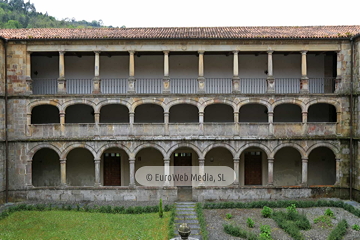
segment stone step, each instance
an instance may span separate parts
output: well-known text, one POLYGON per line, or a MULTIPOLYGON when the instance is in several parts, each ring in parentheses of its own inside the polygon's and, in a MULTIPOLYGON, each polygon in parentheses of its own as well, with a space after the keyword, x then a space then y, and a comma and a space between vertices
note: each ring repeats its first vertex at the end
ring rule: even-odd
POLYGON ((192 202, 177 202, 174 204, 179 205, 194 205, 195 207, 196 203, 192 202))
POLYGON ((177 210, 176 215, 196 215, 196 212, 195 211, 187 210, 181 210, 183 211, 178 211, 177 210))
POLYGON ((184 207, 180 206, 182 207, 176 207, 176 210, 179 211, 189 210, 193 210, 196 208, 190 207, 184 207))
POLYGON ((185 219, 183 218, 188 219, 197 219, 197 218, 196 214, 192 215, 180 215, 178 213, 175 217, 175 219, 185 219))
MULTIPOLYGON (((191 228, 189 229, 200 229, 200 226, 197 224, 189 224, 187 225, 191 228)), ((183 222, 178 222, 180 223, 176 223, 176 229, 178 229, 183 222)))
POLYGON ((199 224, 199 221, 196 219, 187 219, 183 220, 179 219, 174 221, 176 222, 174 223, 178 224, 179 222, 179 224, 183 223, 194 224, 199 224))

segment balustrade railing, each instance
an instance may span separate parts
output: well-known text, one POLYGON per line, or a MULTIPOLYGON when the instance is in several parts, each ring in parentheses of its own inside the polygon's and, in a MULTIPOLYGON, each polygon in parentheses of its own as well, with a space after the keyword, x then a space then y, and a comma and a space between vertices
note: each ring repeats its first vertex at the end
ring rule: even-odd
POLYGON ((66 85, 67 93, 70 94, 91 94, 93 90, 93 80, 91 79, 66 79, 66 85))
POLYGON ((173 78, 175 79, 170 79, 170 85, 171 93, 176 94, 194 94, 198 92, 198 82, 196 78, 173 78))
POLYGON ((127 78, 104 78, 106 79, 101 79, 101 93, 108 94, 122 94, 127 93, 127 88, 128 82, 127 78))
POLYGON ((135 85, 136 93, 145 94, 155 94, 162 93, 162 84, 163 80, 162 79, 152 78, 148 78, 144 79, 140 78, 139 80, 137 77, 135 85))
POLYGON ((240 81, 240 85, 241 93, 250 94, 262 94, 266 92, 267 88, 267 83, 266 78, 241 78, 240 81))
POLYGON ((335 78, 329 77, 325 78, 309 78, 309 92, 312 93, 333 93, 335 89, 335 78))
POLYGON ((226 94, 232 93, 232 79, 230 78, 206 78, 205 83, 206 93, 221 94, 226 94))
POLYGON ((276 78, 275 81, 275 92, 278 93, 282 94, 285 93, 299 93, 300 91, 300 78, 276 78))
POLYGON ((57 92, 57 88, 58 82, 57 84, 57 79, 33 79, 33 83, 32 89, 33 87, 33 94, 45 95, 48 94, 56 94, 57 92))

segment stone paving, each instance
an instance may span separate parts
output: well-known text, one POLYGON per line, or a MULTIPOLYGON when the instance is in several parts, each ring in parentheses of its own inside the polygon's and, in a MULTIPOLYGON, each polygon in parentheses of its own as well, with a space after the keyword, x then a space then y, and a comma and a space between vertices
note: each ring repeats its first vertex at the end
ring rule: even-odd
POLYGON ((190 238, 191 237, 195 239, 202 239, 200 233, 200 227, 195 208, 196 204, 195 202, 177 202, 175 203, 176 207, 176 211, 175 222, 176 226, 175 235, 179 236, 177 229, 179 228, 180 224, 185 223, 187 223, 191 230, 190 238))

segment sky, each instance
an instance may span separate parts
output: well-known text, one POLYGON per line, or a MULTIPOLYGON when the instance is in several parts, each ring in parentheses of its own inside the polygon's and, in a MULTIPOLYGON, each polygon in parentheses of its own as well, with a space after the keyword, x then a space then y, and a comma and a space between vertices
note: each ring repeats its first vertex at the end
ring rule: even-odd
POLYGON ((360 25, 360 17, 359 13, 360 5, 360 0, 343 0, 339 1, 329 0, 302 0, 298 1, 290 0, 125 0, 30 0, 34 4, 38 12, 46 12, 57 19, 72 18, 89 21, 101 19, 106 26, 120 27, 124 25, 128 28, 135 27, 198 27, 221 26, 303 26, 326 25, 360 25))

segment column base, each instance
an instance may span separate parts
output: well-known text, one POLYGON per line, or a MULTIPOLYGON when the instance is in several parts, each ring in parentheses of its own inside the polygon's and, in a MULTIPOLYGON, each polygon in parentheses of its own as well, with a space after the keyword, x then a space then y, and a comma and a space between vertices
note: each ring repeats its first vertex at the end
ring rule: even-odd
POLYGON ((270 93, 271 94, 275 93, 275 78, 273 77, 267 77, 267 88, 266 93, 270 93))
POLYGON ((100 94, 101 92, 101 81, 100 77, 97 76, 93 78, 93 89, 92 94, 100 94))
POLYGON ((171 90, 170 92, 170 78, 168 77, 164 77, 163 80, 163 88, 162 93, 165 94, 170 94, 171 90))
POLYGON ((300 93, 303 94, 308 94, 309 92, 309 85, 308 81, 309 79, 307 77, 303 76, 300 80, 300 93))
POLYGON ((102 186, 101 183, 96 183, 95 182, 94 187, 101 187, 102 186))
POLYGON ((128 80, 128 88, 127 93, 136 93, 135 89, 135 85, 136 79, 133 77, 129 77, 128 80))
POLYGON ((203 77, 198 77, 198 93, 205 93, 205 78, 203 77))
POLYGON ((65 94, 67 93, 66 86, 66 79, 64 78, 59 78, 57 79, 58 87, 57 93, 60 94, 65 94))
POLYGON ((240 86, 240 78, 238 77, 233 77, 232 80, 232 93, 241 93, 240 86))

